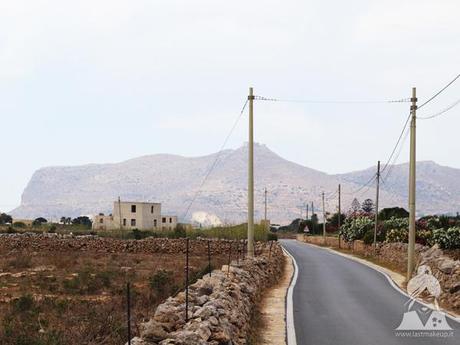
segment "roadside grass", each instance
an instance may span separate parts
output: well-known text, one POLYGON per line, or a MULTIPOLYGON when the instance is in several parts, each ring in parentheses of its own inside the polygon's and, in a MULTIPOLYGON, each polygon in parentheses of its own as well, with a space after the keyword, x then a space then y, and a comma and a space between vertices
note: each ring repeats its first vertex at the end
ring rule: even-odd
MULTIPOLYGON (((193 239, 200 238, 212 238, 236 240, 247 238, 247 224, 238 224, 240 225, 223 226, 199 229, 186 229, 182 227, 172 230, 106 230, 90 230, 80 225, 60 226, 50 232, 50 227, 45 225, 35 228, 23 228, 1 229, 0 233, 24 233, 29 232, 38 234, 48 232, 64 235, 84 236, 85 235, 95 235, 101 237, 120 239, 136 239, 138 240, 151 237, 154 238, 182 238, 187 237, 193 239)), ((254 224, 254 233, 255 241, 265 241, 273 239, 273 234, 260 224, 254 224)))

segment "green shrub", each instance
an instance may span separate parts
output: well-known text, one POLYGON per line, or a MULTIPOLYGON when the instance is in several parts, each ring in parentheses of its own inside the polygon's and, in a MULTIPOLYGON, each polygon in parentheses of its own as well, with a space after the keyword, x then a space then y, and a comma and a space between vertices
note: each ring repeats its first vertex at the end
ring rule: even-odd
POLYGON ((373 229, 374 225, 374 221, 369 218, 365 216, 360 216, 356 217, 351 217, 347 218, 345 222, 341 227, 340 234, 346 242, 353 242, 351 241, 362 239, 368 230, 373 229))
POLYGON ((433 231, 432 242, 438 244, 441 248, 446 249, 460 249, 460 227, 452 227, 448 229, 438 229, 433 231))
POLYGON ((25 296, 21 296, 16 302, 15 305, 15 309, 19 312, 25 312, 33 309, 34 307, 34 301, 32 296, 30 295, 23 295, 25 296))
POLYGON ((373 229, 369 229, 364 235, 362 239, 365 244, 369 245, 373 244, 374 240, 374 231, 373 229))
POLYGON ((149 282, 150 288, 160 295, 163 295, 167 293, 166 289, 168 285, 171 286, 173 281, 173 272, 168 270, 163 269, 159 269, 149 280, 149 282))
POLYGON ((402 229, 407 229, 409 225, 409 219, 407 218, 401 218, 391 217, 390 219, 383 221, 382 226, 383 224, 384 229, 388 230, 397 229, 397 230, 402 229))
POLYGON ((25 228, 27 227, 25 223, 21 222, 14 222, 13 225, 14 228, 25 228))
POLYGON ((278 238, 277 234, 270 232, 268 232, 267 235, 267 241, 277 241, 278 239, 278 238))
POLYGON ((407 228, 403 229, 392 229, 386 232, 386 242, 400 242, 407 243, 408 241, 408 229, 407 228))

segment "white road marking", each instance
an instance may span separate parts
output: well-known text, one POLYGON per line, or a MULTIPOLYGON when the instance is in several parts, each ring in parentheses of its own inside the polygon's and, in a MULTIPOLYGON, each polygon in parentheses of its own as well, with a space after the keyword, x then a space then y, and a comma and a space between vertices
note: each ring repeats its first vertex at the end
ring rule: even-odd
POLYGON ((296 284, 298 276, 298 270, 299 272, 298 266, 294 257, 290 254, 288 250, 282 247, 283 251, 291 258, 294 266, 294 272, 293 277, 289 286, 286 298, 286 323, 287 341, 287 345, 297 345, 296 339, 296 335, 294 323, 293 300, 293 290, 296 284))

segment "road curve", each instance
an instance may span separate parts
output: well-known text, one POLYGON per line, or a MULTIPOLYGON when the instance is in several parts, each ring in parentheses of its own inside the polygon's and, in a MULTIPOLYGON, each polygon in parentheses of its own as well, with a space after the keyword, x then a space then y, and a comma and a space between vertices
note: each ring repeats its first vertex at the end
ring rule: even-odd
POLYGON ((305 244, 294 240, 281 240, 283 247, 294 257, 299 269, 298 276, 293 293, 293 314, 297 345, 353 345, 434 344, 460 344, 460 324, 448 318, 447 322, 453 330, 447 337, 442 337, 440 333, 434 332, 437 336, 422 336, 417 332, 419 336, 403 337, 394 330, 400 325, 404 313, 408 307, 404 305, 408 298, 392 286, 384 275, 365 265, 323 249, 305 244))

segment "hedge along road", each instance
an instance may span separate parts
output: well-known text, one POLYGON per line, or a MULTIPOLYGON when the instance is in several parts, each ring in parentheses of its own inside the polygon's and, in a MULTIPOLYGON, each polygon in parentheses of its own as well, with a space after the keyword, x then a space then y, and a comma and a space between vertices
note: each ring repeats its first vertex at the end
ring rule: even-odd
MULTIPOLYGON (((408 311, 408 297, 395 288, 383 274, 363 264, 325 250, 293 240, 281 240, 282 245, 294 258, 298 267, 298 275, 293 292, 293 314, 297 345, 343 345, 379 345, 408 344, 460 344, 460 324, 451 318, 447 318, 447 322, 453 331, 431 331, 420 329, 412 331, 399 331, 395 330, 401 323, 404 313, 408 311)), ((415 303, 411 310, 415 310, 424 324, 429 325, 435 315, 425 311, 422 305, 415 303)))

